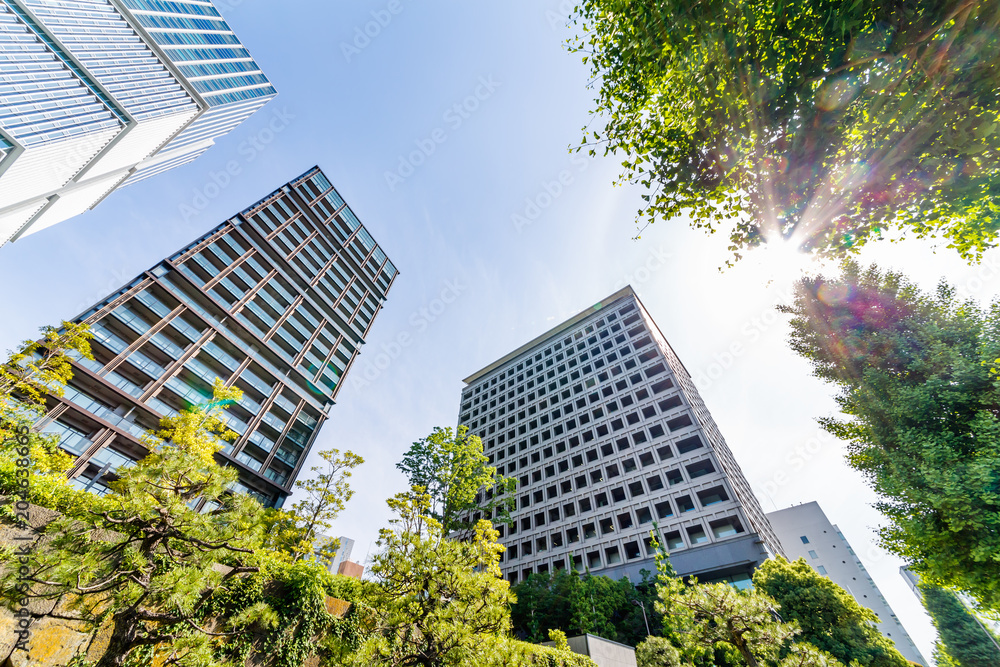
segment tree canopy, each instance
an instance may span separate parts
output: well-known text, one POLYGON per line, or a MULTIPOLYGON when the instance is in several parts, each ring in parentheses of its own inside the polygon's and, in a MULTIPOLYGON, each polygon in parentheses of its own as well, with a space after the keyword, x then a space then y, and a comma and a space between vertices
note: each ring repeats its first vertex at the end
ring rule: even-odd
POLYGON ((514 500, 512 494, 516 484, 515 480, 500 476, 483 453, 483 446, 479 437, 468 433, 468 427, 460 425, 455 432, 450 428, 435 428, 432 434, 412 444, 397 468, 407 476, 410 486, 424 488, 430 500, 429 515, 439 522, 445 536, 459 530, 471 534, 476 523, 468 518, 473 510, 480 511, 497 524, 508 523, 514 500))
POLYGON ((581 32, 570 43, 589 64, 597 93, 592 128, 586 129, 582 148, 622 155, 621 183, 638 183, 646 188, 640 224, 687 214, 696 227, 728 230, 734 256, 763 243, 787 240, 808 251, 839 254, 893 229, 917 236, 942 237, 965 258, 974 258, 995 243, 1000 227, 1000 128, 1000 3, 996 0, 937 0, 928 2, 716 0, 692 3, 685 0, 581 0, 572 17, 581 32))
POLYGON ((800 631, 795 640, 808 642, 817 648, 832 655, 844 664, 858 665, 862 667, 906 667, 909 663, 895 648, 892 641, 883 636, 877 628, 878 618, 872 611, 861 606, 848 592, 828 578, 819 574, 803 558, 791 563, 779 556, 764 563, 756 570, 753 579, 755 588, 777 601, 783 620, 797 622, 800 631))
POLYGON ((6 568, 0 589, 9 601, 20 599, 19 582, 33 583, 28 596, 55 600, 67 594, 75 598, 75 610, 81 619, 99 623, 108 616, 112 627, 109 648, 97 667, 121 667, 130 651, 138 647, 165 647, 166 655, 185 654, 191 664, 212 662, 211 637, 239 635, 245 625, 274 617, 263 604, 233 620, 233 627, 217 631, 201 626, 201 613, 214 595, 236 576, 259 570, 254 553, 261 541, 261 505, 249 496, 228 491, 237 479, 236 469, 219 467, 212 458, 221 447, 221 440, 236 436, 225 427, 222 405, 241 396, 239 389, 228 389, 216 382, 215 401, 206 408, 195 408, 163 419, 160 431, 143 438, 150 454, 134 466, 118 470, 119 479, 109 484, 112 493, 94 502, 89 509, 51 523, 46 530, 47 539, 31 554, 28 575, 18 578, 17 568, 6 568), (197 512, 191 508, 200 498, 209 503, 209 511, 197 512))
POLYGON ((792 348, 812 363, 814 374, 838 387, 836 400, 843 416, 820 419, 824 428, 847 443, 848 463, 865 475, 881 498, 878 507, 890 522, 881 532, 882 543, 930 582, 969 591, 986 609, 1000 609, 1000 379, 994 371, 1000 352, 1000 302, 985 310, 973 303, 959 301, 953 288, 943 282, 934 294, 923 293, 901 275, 845 263, 842 278, 806 278, 799 283, 791 312, 792 348))

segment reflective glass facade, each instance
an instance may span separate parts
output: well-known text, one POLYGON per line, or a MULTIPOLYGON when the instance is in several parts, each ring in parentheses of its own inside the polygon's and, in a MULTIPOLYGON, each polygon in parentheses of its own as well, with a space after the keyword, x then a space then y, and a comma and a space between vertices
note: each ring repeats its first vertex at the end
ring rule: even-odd
POLYGON ((152 0, 0 0, 0 225, 0 244, 60 222, 91 208, 118 187, 141 180, 196 159, 213 145, 215 139, 230 132, 276 95, 275 89, 210 1, 167 2, 152 0))
POLYGON ((689 375, 631 289, 627 287, 465 380, 459 420, 483 440, 485 452, 501 474, 518 480, 512 525, 501 527, 504 575, 514 583, 533 573, 572 568, 618 578, 625 575, 638 582, 642 568, 655 573, 655 557, 649 535, 655 521, 677 572, 705 581, 720 580, 746 586, 755 567, 773 553, 781 553, 780 546, 730 450, 701 399, 689 375))
POLYGON ((70 474, 75 484, 101 493, 118 468, 145 455, 138 437, 164 416, 210 400, 215 377, 244 390, 243 402, 227 408, 229 424, 241 437, 219 454, 220 460, 241 470, 240 489, 273 506, 286 497, 397 274, 395 268, 320 170, 312 169, 154 267, 76 319, 91 325, 95 361, 77 359, 74 377, 64 397, 50 399, 51 409, 39 427, 61 436, 62 447, 79 458, 70 474))

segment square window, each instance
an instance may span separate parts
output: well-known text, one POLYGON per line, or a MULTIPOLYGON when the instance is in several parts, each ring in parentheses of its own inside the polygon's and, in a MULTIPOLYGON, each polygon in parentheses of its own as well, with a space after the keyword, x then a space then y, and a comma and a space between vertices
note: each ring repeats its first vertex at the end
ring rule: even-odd
POLYGON ((607 563, 610 565, 616 564, 621 562, 621 556, 619 550, 617 546, 613 546, 605 549, 605 554, 607 559, 607 563))
POLYGON ((575 543, 580 540, 579 531, 577 528, 573 527, 566 530, 566 538, 568 543, 575 543))
POLYGON ((673 516, 673 511, 669 501, 663 501, 656 504, 655 507, 659 518, 663 519, 668 517, 673 516))
POLYGON ((695 509, 693 502, 689 496, 685 495, 680 497, 676 499, 676 503, 681 513, 691 511, 695 509))
POLYGON ((656 491, 663 488, 664 486, 662 479, 659 475, 658 475, 647 478, 647 482, 651 491, 656 491))
POLYGON ((673 551, 684 547, 684 543, 679 531, 673 531, 666 534, 665 537, 666 547, 668 551, 673 551))
POLYGON ((665 445, 657 449, 657 453, 661 461, 668 459, 673 457, 673 453, 669 445, 665 445))
POLYGON ((590 472, 591 482, 595 484, 603 481, 603 474, 601 470, 597 469, 590 472))
POLYGON ((597 537, 596 526, 592 523, 583 525, 584 539, 591 539, 597 537))
POLYGON ((640 508, 636 510, 636 517, 640 525, 643 524, 648 523, 652 521, 652 514, 648 508, 640 508))
POLYGON ((633 481, 628 486, 630 495, 633 497, 641 496, 645 493, 641 481, 633 481))
POLYGON ((562 547, 563 543, 562 533, 555 533, 550 536, 550 542, 553 549, 557 548, 562 547))
POLYGON ((596 569, 601 567, 600 553, 596 551, 588 553, 587 557, 588 567, 591 569, 596 569))
POLYGON ((575 509, 574 504, 570 503, 563 506, 563 514, 567 517, 571 517, 575 515, 575 509))
POLYGON ((535 527, 539 527, 545 525, 545 517, 544 513, 540 512, 534 515, 534 523, 535 527))
POLYGON ((625 491, 623 487, 619 487, 612 490, 612 498, 616 503, 624 501, 626 497, 625 491))
POLYGON ((607 477, 608 479, 616 477, 620 475, 620 473, 617 465, 611 464, 606 467, 607 477))
POLYGON ((558 508, 553 508, 548 510, 548 517, 550 522, 556 522, 560 519, 559 510, 558 508))
POLYGON ((595 496, 595 503, 598 508, 607 506, 609 503, 606 493, 600 493, 595 496))
POLYGON ((637 465, 633 459, 627 459, 622 462, 623 472, 627 473, 631 472, 637 469, 637 465))
POLYGON ((633 520, 631 514, 626 512, 627 513, 619 514, 617 518, 620 530, 624 530, 633 527, 633 520))
POLYGON ((687 528, 688 537, 692 545, 696 545, 708 542, 709 539, 703 527, 699 525, 687 528))
POLYGON ((629 561, 640 557, 641 553, 640 548, 638 542, 633 541, 625 544, 624 547, 626 557, 629 561))
POLYGON ((614 526, 613 522, 611 518, 604 518, 606 519, 601 519, 599 523, 600 525, 602 535, 607 534, 614 532, 614 526))
POLYGON ((578 503, 581 512, 588 512, 592 510, 591 502, 589 498, 581 498, 578 503))
POLYGON ((587 484, 586 475, 580 475, 575 478, 576 489, 586 488, 587 484))

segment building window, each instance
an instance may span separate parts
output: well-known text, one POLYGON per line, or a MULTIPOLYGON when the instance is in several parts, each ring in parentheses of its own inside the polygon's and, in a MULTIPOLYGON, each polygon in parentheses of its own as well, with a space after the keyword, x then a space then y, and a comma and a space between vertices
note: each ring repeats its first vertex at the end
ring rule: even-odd
POLYGON ((818 559, 818 555, 816 551, 812 550, 808 551, 810 558, 814 559, 818 559))
POLYGON ((818 573, 822 575, 827 575, 827 571, 825 567, 821 565, 817 567, 817 569, 818 573))
POLYGON ((801 536, 800 539, 803 544, 809 544, 810 542, 807 536, 801 536))

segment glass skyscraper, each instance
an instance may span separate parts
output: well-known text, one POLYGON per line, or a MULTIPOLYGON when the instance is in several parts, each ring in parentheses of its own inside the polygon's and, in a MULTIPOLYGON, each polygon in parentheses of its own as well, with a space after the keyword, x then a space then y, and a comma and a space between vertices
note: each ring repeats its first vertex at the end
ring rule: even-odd
POLYGON ((277 93, 210 0, 0 0, 0 244, 60 222, 93 207, 120 185, 132 183, 193 160, 274 97, 277 93))
POLYGON ((116 470, 141 458, 146 453, 139 439, 145 430, 156 427, 161 417, 211 400, 211 386, 216 377, 243 390, 243 402, 227 407, 228 423, 241 437, 219 454, 219 460, 240 470, 240 489, 271 506, 284 501, 395 278, 398 271, 319 169, 315 167, 214 229, 178 253, 162 261, 74 320, 91 325, 95 360, 75 359, 74 375, 63 397, 49 397, 50 409, 38 425, 43 432, 59 435, 61 447, 77 457, 69 477, 77 485, 102 494, 116 470))
POLYGON ((485 452, 501 474, 518 480, 512 525, 499 527, 506 548, 501 565, 507 579, 515 583, 532 574, 570 568, 639 581, 643 569, 656 573, 655 554, 649 535, 655 521, 677 573, 708 581, 724 581, 746 587, 756 566, 782 549, 757 500, 688 373, 629 286, 465 379, 458 422, 482 438, 485 452))

